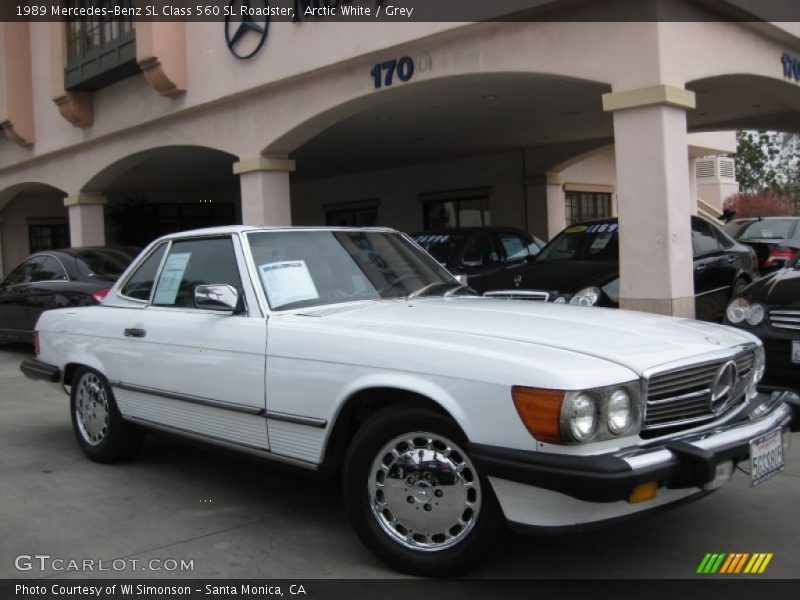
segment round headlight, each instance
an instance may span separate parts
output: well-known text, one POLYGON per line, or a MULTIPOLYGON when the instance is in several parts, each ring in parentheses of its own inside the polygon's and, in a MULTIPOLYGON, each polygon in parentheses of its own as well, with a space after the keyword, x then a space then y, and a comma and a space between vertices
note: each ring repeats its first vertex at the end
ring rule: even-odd
POLYGON ((562 304, 566 303, 566 299, 562 296, 558 296, 554 301, 554 303, 562 304))
POLYGON ((620 389, 613 392, 608 401, 606 418, 609 431, 614 434, 618 435, 626 431, 631 425, 633 418, 632 403, 629 394, 624 390, 620 389))
POLYGON ((571 298, 569 303, 573 305, 586 306, 594 306, 598 301, 600 297, 600 290, 596 287, 589 287, 579 291, 571 298))
POLYGON ((567 416, 568 425, 573 438, 577 441, 585 441, 591 437, 595 432, 597 428, 597 407, 593 398, 589 395, 585 393, 581 393, 572 399, 567 416))
POLYGON ((744 298, 735 298, 728 306, 726 313, 728 320, 732 323, 737 324, 742 322, 747 317, 749 306, 747 302, 744 298))
POLYGON ((764 319, 765 315, 765 311, 763 305, 757 303, 750 305, 748 313, 746 317, 747 322, 752 326, 756 326, 760 324, 764 319))

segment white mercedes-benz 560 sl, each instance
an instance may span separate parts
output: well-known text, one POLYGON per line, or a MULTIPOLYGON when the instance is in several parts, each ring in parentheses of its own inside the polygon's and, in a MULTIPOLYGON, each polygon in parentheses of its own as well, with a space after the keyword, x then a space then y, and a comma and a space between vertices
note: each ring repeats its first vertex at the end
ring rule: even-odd
POLYGON ((240 226, 186 232, 161 238, 149 246, 114 285, 101 306, 45 311, 36 327, 37 357, 20 365, 26 376, 61 385, 70 397, 70 411, 77 442, 88 458, 105 463, 132 456, 148 429, 161 430, 301 467, 340 480, 345 508, 359 537, 376 555, 397 569, 418 574, 449 575, 471 567, 495 547, 507 527, 533 531, 578 529, 697 499, 725 484, 740 464, 756 485, 781 471, 797 396, 789 391, 758 393, 757 386, 764 370, 764 352, 758 339, 745 332, 714 324, 616 310, 477 297, 406 236, 385 228, 260 228, 240 226))

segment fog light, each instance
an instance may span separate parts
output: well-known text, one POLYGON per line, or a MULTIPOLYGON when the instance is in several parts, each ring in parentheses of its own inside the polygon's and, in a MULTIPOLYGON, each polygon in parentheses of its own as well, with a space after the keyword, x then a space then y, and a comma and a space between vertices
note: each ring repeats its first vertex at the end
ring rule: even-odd
POLYGON ((647 483, 641 484, 635 487, 628 501, 631 504, 639 503, 655 499, 657 496, 657 488, 658 490, 657 482, 649 482, 647 483))

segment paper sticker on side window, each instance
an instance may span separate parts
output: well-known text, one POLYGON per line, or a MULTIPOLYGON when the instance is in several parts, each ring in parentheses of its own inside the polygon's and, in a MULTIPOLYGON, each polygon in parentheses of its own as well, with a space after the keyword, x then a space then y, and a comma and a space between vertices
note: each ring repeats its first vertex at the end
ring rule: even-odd
POLYGON ((295 261, 284 261, 259 265, 258 269, 271 307, 276 308, 297 302, 319 299, 319 294, 306 264, 302 259, 295 261))
POLYGON ((191 252, 181 253, 170 254, 165 263, 161 276, 160 276, 153 303, 156 305, 163 305, 170 306, 175 304, 176 299, 184 273, 191 256, 191 252))
POLYGON ((591 245, 591 250, 600 250, 605 248, 613 237, 613 233, 601 233, 596 236, 591 245))

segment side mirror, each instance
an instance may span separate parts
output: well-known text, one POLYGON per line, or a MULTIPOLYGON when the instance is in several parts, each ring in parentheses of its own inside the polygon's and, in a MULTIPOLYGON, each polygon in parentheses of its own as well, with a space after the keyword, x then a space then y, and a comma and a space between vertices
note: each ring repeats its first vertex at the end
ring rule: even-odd
POLYGON ((197 285, 194 290, 194 303, 196 308, 201 309, 223 312, 232 313, 236 312, 239 307, 240 300, 238 291, 232 286, 227 284, 212 284, 208 285, 197 285))

